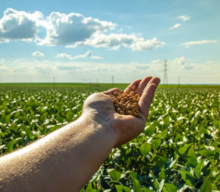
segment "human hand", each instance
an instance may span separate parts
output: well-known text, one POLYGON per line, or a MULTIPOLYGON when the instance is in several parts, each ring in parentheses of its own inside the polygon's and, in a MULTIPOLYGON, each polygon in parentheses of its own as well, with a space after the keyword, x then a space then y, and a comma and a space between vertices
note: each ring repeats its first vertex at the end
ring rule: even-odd
POLYGON ((115 140, 115 147, 123 144, 131 140, 140 134, 143 130, 145 126, 146 120, 148 116, 150 106, 154 96, 155 91, 157 87, 160 82, 160 79, 156 77, 152 78, 153 77, 147 77, 142 80, 137 80, 130 84, 124 91, 132 91, 132 86, 136 86, 137 88, 135 92, 141 96, 138 103, 140 108, 141 115, 141 119, 130 115, 122 115, 116 112, 112 101, 108 95, 112 94, 116 91, 120 91, 118 88, 114 88, 102 93, 96 93, 88 97, 84 104, 83 109, 83 114, 87 113, 97 123, 102 125, 107 129, 112 129, 113 133, 113 136, 115 140))

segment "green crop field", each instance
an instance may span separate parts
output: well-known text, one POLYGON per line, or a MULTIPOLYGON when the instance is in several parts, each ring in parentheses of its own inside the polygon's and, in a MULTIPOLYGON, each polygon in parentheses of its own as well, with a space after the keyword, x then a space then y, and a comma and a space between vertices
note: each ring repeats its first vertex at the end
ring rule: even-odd
MULTIPOLYGON (((130 142, 112 150, 105 162, 81 191, 92 192, 103 191, 108 192, 131 192, 129 191, 139 192, 143 191, 148 192, 173 192, 177 191, 182 192, 209 192, 220 191, 220 86, 185 85, 178 88, 177 85, 169 86, 160 85, 156 93, 144 131, 135 139, 130 142)), ((71 84, 66 83, 52 84, 19 84, 12 83, 8 84, 0 84, 0 154, 3 155, 19 148, 23 147, 29 143, 41 138, 68 123, 78 118, 81 113, 84 100, 92 93, 103 91, 112 87, 111 84, 71 84)), ((122 89, 126 87, 126 84, 115 84, 114 86, 122 89)))

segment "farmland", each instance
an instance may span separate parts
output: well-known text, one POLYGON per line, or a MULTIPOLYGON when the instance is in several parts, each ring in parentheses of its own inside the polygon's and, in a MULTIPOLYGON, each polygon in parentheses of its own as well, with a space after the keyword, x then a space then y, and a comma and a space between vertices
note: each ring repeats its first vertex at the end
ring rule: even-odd
MULTIPOLYGON (((144 131, 136 138, 130 142, 112 150, 108 157, 104 163, 87 184, 82 191, 106 191, 128 192, 133 190, 135 192, 144 191, 148 192, 153 191, 173 192, 178 191, 193 191, 209 192, 213 190, 220 190, 220 86, 203 86, 199 85, 189 86, 186 85, 179 88, 176 86, 159 86, 154 99, 144 131)), ((85 84, 67 84, 0 84, 0 154, 5 154, 22 147, 48 134, 74 120, 80 116, 82 109, 83 102, 91 93, 103 91, 112 87, 110 84, 89 85, 85 84)), ((122 89, 126 87, 126 84, 113 85, 122 89)))

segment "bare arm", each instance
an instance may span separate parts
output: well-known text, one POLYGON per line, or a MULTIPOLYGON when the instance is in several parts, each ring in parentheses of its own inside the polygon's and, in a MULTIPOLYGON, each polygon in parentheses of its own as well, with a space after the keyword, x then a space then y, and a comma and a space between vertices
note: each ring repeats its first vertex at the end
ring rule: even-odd
POLYGON ((13 192, 20 191, 24 192, 29 191, 51 191, 55 192, 66 191, 79 191, 87 182, 105 160, 113 147, 120 145, 132 139, 142 132, 145 124, 151 102, 153 98, 155 90, 160 80, 157 78, 148 77, 143 80, 138 80, 132 83, 127 89, 134 85, 138 86, 137 91, 141 96, 139 103, 142 115, 142 119, 131 116, 120 115, 115 112, 111 99, 107 95, 116 90, 115 89, 102 93, 97 93, 90 96, 84 104, 82 116, 76 121, 56 131, 28 146, 0 158, 0 192, 2 189, 13 192))

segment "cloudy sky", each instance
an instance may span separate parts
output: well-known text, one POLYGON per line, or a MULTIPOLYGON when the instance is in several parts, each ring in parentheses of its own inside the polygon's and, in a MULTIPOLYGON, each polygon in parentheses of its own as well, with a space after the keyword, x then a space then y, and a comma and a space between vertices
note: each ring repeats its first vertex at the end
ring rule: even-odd
POLYGON ((176 84, 180 75, 181 83, 188 84, 220 84, 220 1, 214 0, 200 0, 196 1, 186 0, 169 0, 165 1, 137 0, 108 1, 100 0, 87 1, 83 0, 78 1, 70 0, 40 0, 36 1, 20 0, 1 1, 0 12, 0 82, 52 82, 54 76, 57 82, 84 82, 98 82, 110 82, 113 74, 116 82, 130 82, 138 78, 142 78, 148 75, 157 76, 163 80, 164 59, 168 60, 168 83, 176 84))

